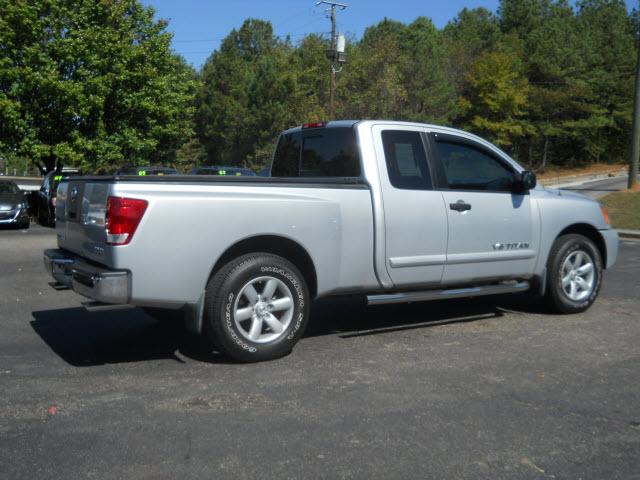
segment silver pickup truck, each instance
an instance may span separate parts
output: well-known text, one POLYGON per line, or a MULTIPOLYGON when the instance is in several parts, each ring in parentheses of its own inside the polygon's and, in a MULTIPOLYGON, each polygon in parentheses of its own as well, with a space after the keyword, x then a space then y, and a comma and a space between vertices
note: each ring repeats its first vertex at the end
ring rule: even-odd
POLYGON ((545 298, 554 310, 565 313, 582 312, 594 302, 602 283, 602 271, 615 263, 619 239, 601 205, 581 195, 537 187, 535 176, 489 142, 463 131, 431 125, 385 121, 336 121, 308 124, 285 131, 279 139, 271 166, 271 177, 209 177, 195 176, 135 177, 72 177, 60 183, 56 211, 58 249, 44 251, 45 266, 57 282, 92 300, 87 306, 139 306, 158 316, 181 316, 192 331, 207 334, 215 349, 239 361, 259 361, 286 355, 303 334, 313 298, 342 294, 363 295, 371 305, 530 291, 545 298))

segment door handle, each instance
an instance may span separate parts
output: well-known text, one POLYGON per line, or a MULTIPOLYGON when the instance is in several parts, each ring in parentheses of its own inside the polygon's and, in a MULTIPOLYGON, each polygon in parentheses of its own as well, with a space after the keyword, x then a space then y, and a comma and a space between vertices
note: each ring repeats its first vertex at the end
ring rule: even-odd
POLYGON ((455 203, 450 203, 450 209, 453 210, 457 211, 462 212, 469 210, 471 210, 471 205, 467 203, 463 200, 459 200, 455 203))

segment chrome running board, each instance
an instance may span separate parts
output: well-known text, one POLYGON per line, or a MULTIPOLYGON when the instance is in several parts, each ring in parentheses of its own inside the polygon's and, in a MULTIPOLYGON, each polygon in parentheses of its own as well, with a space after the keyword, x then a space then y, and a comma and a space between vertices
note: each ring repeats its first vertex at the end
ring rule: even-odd
POLYGON ((465 288, 461 288, 408 292, 371 295, 366 296, 368 305, 376 305, 398 303, 418 302, 445 299, 459 298, 521 292, 528 290, 530 286, 529 282, 524 281, 520 282, 503 283, 465 288))

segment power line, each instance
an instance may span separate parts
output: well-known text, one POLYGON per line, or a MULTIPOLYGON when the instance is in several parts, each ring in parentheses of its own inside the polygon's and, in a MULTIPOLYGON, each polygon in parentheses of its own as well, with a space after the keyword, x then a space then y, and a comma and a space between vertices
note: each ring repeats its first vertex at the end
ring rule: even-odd
MULTIPOLYGON (((318 35, 320 36, 331 33, 329 32, 309 32, 305 33, 301 33, 289 34, 274 36, 276 38, 282 40, 289 38, 298 38, 305 37, 311 35, 318 35)), ((208 54, 213 52, 217 49, 213 48, 209 50, 187 51, 180 51, 174 48, 175 52, 182 55, 193 54, 208 54)), ((199 40, 195 40, 189 43, 203 42, 199 40)), ((213 42, 219 40, 206 40, 206 42, 213 42)), ((225 39, 221 39, 220 41, 225 39)))
POLYGON ((336 30, 336 7, 337 7, 344 11, 348 5, 332 0, 319 0, 316 4, 316 6, 323 4, 329 5, 331 25, 331 47, 327 54, 331 60, 330 71, 330 119, 335 119, 335 102, 336 80, 336 74, 338 71, 336 68, 336 63, 344 63, 345 59, 344 54, 344 37, 341 35, 342 44, 341 48, 343 52, 339 52, 336 30))

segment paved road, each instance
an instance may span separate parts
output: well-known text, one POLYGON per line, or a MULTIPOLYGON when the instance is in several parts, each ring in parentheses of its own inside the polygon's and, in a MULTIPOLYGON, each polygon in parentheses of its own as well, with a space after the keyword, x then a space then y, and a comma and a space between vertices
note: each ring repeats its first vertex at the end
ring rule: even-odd
POLYGON ((619 266, 607 273, 602 295, 591 311, 575 316, 551 316, 527 296, 367 308, 352 300, 328 301, 313 308, 313 328, 290 357, 253 366, 229 364, 180 329, 163 328, 139 311, 88 313, 80 307, 80 298, 70 291, 56 292, 48 288, 40 256, 42 249, 55 244, 52 231, 36 227, 27 232, 0 230, 0 393, 0 478, 7 479, 340 478, 481 478, 494 479, 527 478, 640 479, 640 329, 638 307, 640 287, 640 243, 622 243, 619 266))
POLYGON ((616 177, 593 181, 582 183, 584 184, 563 188, 569 190, 577 191, 586 195, 592 198, 597 199, 614 192, 626 189, 628 178, 626 177, 616 177))

